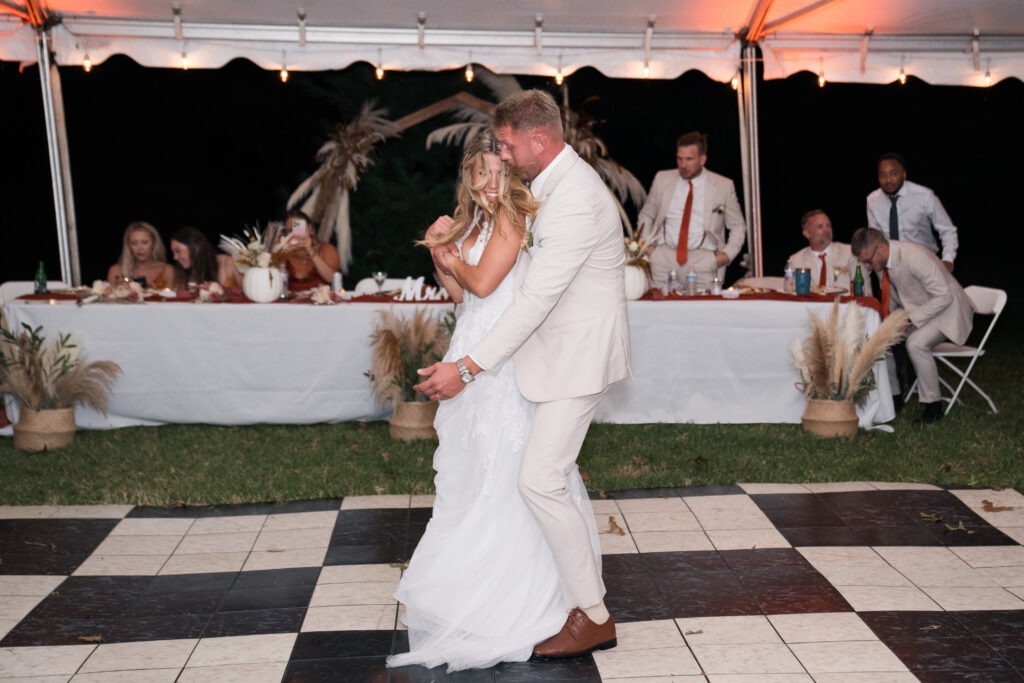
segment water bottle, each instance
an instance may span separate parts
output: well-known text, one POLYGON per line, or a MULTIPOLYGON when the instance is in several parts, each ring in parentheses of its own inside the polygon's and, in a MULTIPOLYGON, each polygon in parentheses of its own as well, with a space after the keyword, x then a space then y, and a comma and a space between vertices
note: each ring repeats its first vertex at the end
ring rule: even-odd
POLYGON ((339 272, 335 272, 332 277, 332 291, 337 293, 342 291, 342 274, 339 272))
POLYGON ((784 293, 791 294, 795 294, 796 290, 795 270, 791 262, 787 261, 784 272, 784 280, 783 287, 784 293))
POLYGON ((677 293, 679 289, 679 284, 676 270, 671 270, 668 275, 664 294, 669 295, 677 293))
POLYGON ((278 299, 287 299, 289 294, 289 277, 288 272, 286 267, 280 267, 280 274, 282 282, 282 289, 278 299))
POLYGON ((687 296, 697 296, 697 274, 690 268, 685 275, 685 291, 687 296))
POLYGON ((854 296, 863 296, 864 279, 860 265, 856 265, 855 275, 852 281, 851 289, 854 296))
POLYGON ((710 293, 713 295, 721 295, 722 291, 722 280, 717 275, 712 278, 711 284, 711 288, 710 293))
POLYGON ((47 277, 46 275, 43 261, 39 261, 39 265, 35 276, 34 283, 35 281, 34 292, 37 294, 43 294, 47 293, 47 277))

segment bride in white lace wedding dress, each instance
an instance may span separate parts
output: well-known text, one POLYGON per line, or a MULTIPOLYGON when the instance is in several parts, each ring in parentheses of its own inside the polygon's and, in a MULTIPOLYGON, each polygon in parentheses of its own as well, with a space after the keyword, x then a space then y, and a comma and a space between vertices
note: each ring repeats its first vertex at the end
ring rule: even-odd
MULTIPOLYGON (((571 605, 566 605, 551 550, 517 488, 518 470, 532 420, 533 406, 518 393, 511 361, 496 372, 481 373, 455 397, 440 404, 435 422, 440 444, 434 456, 436 498, 431 519, 395 594, 405 608, 403 619, 409 630, 410 652, 389 656, 388 667, 416 664, 431 667, 448 664, 448 671, 489 667, 501 661, 526 661, 535 644, 560 631, 571 605)), ((427 246, 455 244, 461 257, 449 257, 455 279, 442 272, 446 287, 463 304, 445 361, 463 357, 485 335, 512 301, 514 292, 512 267, 521 256, 519 246, 523 233, 523 218, 537 209, 528 191, 498 158, 499 147, 492 131, 484 131, 467 146, 454 219, 441 218, 427 233, 427 246), (504 216, 519 216, 519 227, 504 216)), ((589 501, 578 468, 567 475, 567 486, 591 525, 592 542, 598 547, 589 501)))

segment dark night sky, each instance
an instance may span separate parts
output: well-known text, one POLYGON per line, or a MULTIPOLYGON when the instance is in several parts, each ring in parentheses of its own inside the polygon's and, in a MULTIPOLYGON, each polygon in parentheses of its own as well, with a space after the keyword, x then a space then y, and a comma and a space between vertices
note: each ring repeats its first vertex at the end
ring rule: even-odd
MULTIPOLYGON (((313 156, 332 126, 373 97, 396 118, 463 89, 490 99, 482 84, 466 84, 460 73, 390 73, 379 83, 366 63, 335 72, 292 73, 288 83, 242 59, 217 70, 146 69, 123 57, 116 57, 86 73, 79 67, 61 68, 84 281, 100 278, 118 257, 122 230, 132 220, 148 220, 167 237, 183 225, 194 225, 212 237, 281 216, 287 196, 314 167, 313 156)), ((1009 289, 1011 311, 1020 288, 1021 223, 1016 210, 1016 194, 1022 191, 1024 84, 1014 79, 985 88, 932 86, 912 78, 904 85, 829 84, 820 89, 813 74, 802 73, 785 80, 762 82, 759 93, 762 196, 766 272, 779 273, 786 256, 804 245, 797 221, 806 209, 819 206, 831 215, 837 240, 844 241, 865 222, 864 197, 877 186, 874 163, 881 152, 900 151, 908 161, 908 178, 934 189, 961 232, 956 274, 963 284, 985 284, 1009 289)), ((613 156, 648 186, 656 171, 674 164, 674 140, 683 132, 697 128, 710 136, 708 168, 734 178, 742 200, 736 93, 694 71, 672 81, 610 79, 589 68, 567 78, 572 107, 582 106, 600 122, 596 129, 613 156)), ((396 275, 427 273, 430 260, 410 243, 438 214, 450 211, 458 151, 448 148, 423 149, 427 133, 450 120, 441 116, 407 130, 401 139, 380 145, 376 166, 365 175, 351 201, 355 256, 350 283, 377 265, 396 275)), ((38 70, 0 61, 4 160, 4 248, 0 254, 0 279, 31 279, 40 258, 54 280, 59 270, 38 70)), ((525 87, 557 88, 550 79, 520 78, 525 87)))

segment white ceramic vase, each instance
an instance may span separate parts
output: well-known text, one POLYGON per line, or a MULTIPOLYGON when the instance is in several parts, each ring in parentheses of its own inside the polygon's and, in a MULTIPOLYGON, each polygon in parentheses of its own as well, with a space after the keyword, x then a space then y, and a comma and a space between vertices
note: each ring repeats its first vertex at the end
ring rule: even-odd
POLYGON ((242 288, 246 297, 255 302, 266 303, 277 299, 282 292, 283 284, 280 270, 275 268, 249 267, 244 276, 242 288))
POLYGON ((638 266, 627 265, 624 269, 624 280, 625 296, 627 300, 637 300, 645 294, 648 288, 648 279, 644 270, 638 266))

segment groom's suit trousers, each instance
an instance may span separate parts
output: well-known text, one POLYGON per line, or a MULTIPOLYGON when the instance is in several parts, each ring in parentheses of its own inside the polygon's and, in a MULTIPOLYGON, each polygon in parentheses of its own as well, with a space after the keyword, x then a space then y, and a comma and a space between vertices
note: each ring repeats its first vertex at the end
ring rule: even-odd
MULTIPOLYGON (((518 484, 522 496, 539 523, 553 554, 568 607, 590 607, 602 602, 605 590, 596 555, 601 550, 593 547, 588 522, 568 491, 567 476, 575 467, 578 454, 597 406, 603 395, 603 391, 592 395, 537 403, 520 470, 518 484)), ((592 514, 588 503, 586 514, 592 514)))

